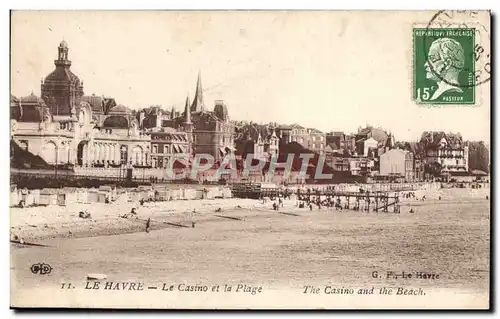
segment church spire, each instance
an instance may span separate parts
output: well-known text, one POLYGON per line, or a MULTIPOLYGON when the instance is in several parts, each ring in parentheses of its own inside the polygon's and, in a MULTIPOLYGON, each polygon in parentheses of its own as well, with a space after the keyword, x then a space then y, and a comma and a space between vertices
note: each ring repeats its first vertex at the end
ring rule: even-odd
POLYGON ((188 123, 187 124, 191 123, 190 105, 189 95, 187 95, 186 100, 184 114, 184 123, 188 123))
POLYGON ((174 119, 175 117, 175 107, 173 104, 171 110, 170 115, 170 119, 174 119))
POLYGON ((201 80, 201 72, 199 72, 197 81, 196 90, 194 98, 193 103, 191 106, 191 111, 194 112, 203 112, 205 109, 205 107, 203 99, 203 92, 201 80))

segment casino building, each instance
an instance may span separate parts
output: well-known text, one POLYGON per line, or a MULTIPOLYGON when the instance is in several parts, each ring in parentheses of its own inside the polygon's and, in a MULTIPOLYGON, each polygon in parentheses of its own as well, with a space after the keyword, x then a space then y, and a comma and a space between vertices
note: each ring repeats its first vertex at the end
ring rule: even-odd
MULTIPOLYGON (((68 44, 63 40, 57 48, 57 58, 54 62, 56 68, 41 81, 41 97, 32 94, 22 97, 10 96, 11 141, 15 146, 40 158, 50 167, 63 167, 77 174, 92 176, 121 176, 125 170, 128 176, 156 176, 163 174, 158 170, 168 166, 173 154, 180 153, 191 155, 196 152, 212 154, 215 158, 220 158, 228 152, 234 151, 234 127, 229 121, 227 108, 223 101, 216 101, 214 111, 207 111, 204 104, 201 79, 199 75, 193 104, 187 99, 183 112, 166 111, 158 107, 152 107, 136 112, 121 104, 117 104, 114 98, 94 95, 85 95, 83 81, 71 71, 68 44)), ((29 168, 30 164, 15 160, 13 164, 19 168, 29 168)))
POLYGON ((109 168, 108 172, 115 173, 111 168, 147 166, 150 162, 150 137, 141 132, 133 112, 124 105, 117 105, 113 98, 93 95, 85 96, 83 82, 72 72, 67 43, 63 40, 57 49, 57 58, 54 62, 56 68, 41 82, 41 98, 32 94, 20 98, 11 95, 10 103, 11 115, 11 139, 22 149, 42 158, 50 166, 63 166, 92 175, 101 168, 109 168))

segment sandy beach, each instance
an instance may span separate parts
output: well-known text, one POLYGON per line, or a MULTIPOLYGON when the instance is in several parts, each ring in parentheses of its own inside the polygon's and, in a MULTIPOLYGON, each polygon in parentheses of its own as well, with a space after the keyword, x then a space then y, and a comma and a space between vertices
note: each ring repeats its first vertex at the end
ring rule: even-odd
MULTIPOLYGON (((147 202, 142 205, 138 202, 129 201, 122 197, 118 197, 116 201, 109 204, 101 203, 84 204, 74 203, 64 206, 51 205, 22 208, 10 207, 10 227, 11 235, 18 235, 26 241, 35 241, 57 237, 72 238, 119 234, 144 231, 145 227, 145 222, 148 218, 152 218, 152 229, 158 229, 177 226, 171 224, 177 224, 192 227, 192 220, 196 223, 209 220, 220 219, 213 215, 220 215, 228 211, 255 211, 254 217, 261 216, 271 212, 272 202, 264 203, 256 200, 235 198, 206 200, 182 200, 158 202, 147 202), (126 219, 119 217, 131 212, 132 208, 136 209, 138 219, 126 219), (91 219, 84 219, 79 217, 79 211, 88 211, 91 215, 91 219), (221 213, 215 211, 221 209, 221 213)), ((478 199, 485 199, 489 194, 489 189, 441 189, 433 192, 422 190, 414 191, 415 198, 406 199, 401 196, 402 211, 409 211, 410 207, 428 205, 433 202, 443 204, 465 202, 478 199), (425 201, 420 200, 423 196, 427 197, 425 201)), ((305 211, 305 209, 299 210, 296 206, 296 199, 285 201, 282 212, 305 211)))
MULTIPOLYGON (((136 203, 85 205, 74 207, 48 207, 11 210, 11 229, 30 241, 43 244, 49 247, 32 247, 13 244, 11 251, 12 260, 13 304, 23 304, 34 292, 48 291, 59 296, 58 303, 70 300, 92 307, 101 291, 91 294, 81 293, 88 273, 104 273, 110 281, 155 283, 160 288, 162 283, 203 285, 240 284, 263 287, 266 292, 250 301, 242 299, 242 304, 257 307, 279 306, 290 307, 306 304, 310 307, 317 303, 301 294, 305 285, 334 285, 350 287, 379 287, 384 284, 426 289, 428 297, 412 299, 416 307, 487 307, 489 291, 490 203, 485 197, 489 189, 456 199, 456 190, 441 190, 441 201, 432 197, 425 201, 409 200, 401 204, 401 214, 327 209, 297 209, 294 199, 286 202, 279 212, 273 211, 269 202, 265 204, 255 200, 235 199, 150 203, 140 206, 136 203), (427 272, 441 275, 439 280, 373 279, 373 270, 384 274, 388 271, 427 272), (34 276, 29 268, 32 263, 44 261, 54 269, 48 276, 34 276), (78 286, 75 292, 61 295, 60 286, 62 282, 72 282, 78 286), (117 216, 137 207, 140 220, 127 220, 117 216), (78 218, 78 211, 85 209, 92 213, 92 220, 78 218), (144 220, 150 217, 153 221, 151 233, 146 233, 144 220), (194 219, 196 228, 190 227, 194 219), (214 212, 219 207, 223 212, 214 212), (408 213, 411 207, 415 214, 408 213)), ((148 307, 152 298, 162 298, 149 292, 139 296, 130 294, 108 300, 106 305, 148 307)), ((211 307, 211 296, 192 294, 199 302, 187 301, 180 295, 165 304, 171 306, 211 307)), ((359 308, 377 305, 376 299, 359 299, 359 308)), ((332 306, 342 308, 348 296, 336 299, 332 306)), ((220 302, 220 309, 225 304, 237 305, 239 301, 231 298, 220 302)), ((54 303, 53 299, 35 298, 37 304, 54 303)), ((383 303, 398 308, 397 298, 383 303)), ((324 305, 325 294, 316 302, 324 305)))

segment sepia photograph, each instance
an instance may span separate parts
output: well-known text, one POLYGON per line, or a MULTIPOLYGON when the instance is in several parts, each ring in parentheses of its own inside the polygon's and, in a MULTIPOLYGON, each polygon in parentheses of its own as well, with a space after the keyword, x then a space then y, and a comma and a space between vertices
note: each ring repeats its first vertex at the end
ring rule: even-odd
POLYGON ((175 309, 314 309, 349 310, 490 309, 491 203, 491 87, 491 12, 486 10, 371 11, 297 10, 178 10, 57 10, 10 10, 10 177, 9 210, 10 256, 10 308, 175 309))

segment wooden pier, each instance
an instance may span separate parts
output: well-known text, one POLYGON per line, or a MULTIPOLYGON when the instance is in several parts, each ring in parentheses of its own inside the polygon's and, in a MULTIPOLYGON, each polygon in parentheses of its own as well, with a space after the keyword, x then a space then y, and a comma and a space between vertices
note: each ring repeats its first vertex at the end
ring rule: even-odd
POLYGON ((288 195, 295 194, 298 200, 310 204, 314 204, 320 206, 329 206, 343 209, 347 209, 380 212, 388 212, 391 206, 394 213, 399 213, 399 197, 398 192, 371 192, 367 191, 361 192, 337 191, 330 189, 310 189, 304 190, 298 189, 294 191, 284 188, 262 188, 260 184, 243 184, 233 188, 233 196, 239 198, 263 199, 268 196, 271 200, 282 197, 287 197, 288 195), (346 200, 342 204, 342 199, 346 200))
POLYGON ((390 207, 392 207, 394 213, 399 213, 399 196, 396 191, 393 196, 386 192, 355 192, 326 190, 317 190, 305 192, 298 190, 297 195, 299 201, 304 201, 310 203, 339 208, 346 209, 361 210, 369 212, 371 209, 375 212, 388 212, 390 207), (342 207, 342 197, 346 200, 342 207))

